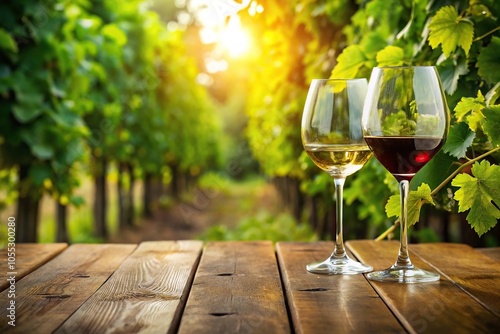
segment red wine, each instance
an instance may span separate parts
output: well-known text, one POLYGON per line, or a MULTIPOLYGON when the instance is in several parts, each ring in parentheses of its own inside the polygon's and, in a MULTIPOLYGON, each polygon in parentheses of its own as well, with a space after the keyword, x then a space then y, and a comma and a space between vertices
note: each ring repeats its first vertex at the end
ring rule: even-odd
POLYGON ((438 152, 444 143, 444 139, 439 137, 408 137, 386 136, 366 136, 365 140, 375 156, 390 173, 393 174, 398 181, 405 180, 410 181, 415 174, 438 152))

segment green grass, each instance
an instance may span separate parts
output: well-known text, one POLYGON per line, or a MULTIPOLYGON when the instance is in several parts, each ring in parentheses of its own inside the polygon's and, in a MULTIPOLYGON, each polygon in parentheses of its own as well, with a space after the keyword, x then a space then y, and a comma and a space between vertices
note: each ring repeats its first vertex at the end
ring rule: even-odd
POLYGON ((317 241, 318 237, 308 224, 301 223, 297 223, 295 219, 288 213, 283 213, 276 215, 264 211, 242 220, 233 228, 229 228, 223 225, 217 225, 210 228, 198 238, 205 241, 234 240, 270 240, 274 242, 283 241, 317 241))

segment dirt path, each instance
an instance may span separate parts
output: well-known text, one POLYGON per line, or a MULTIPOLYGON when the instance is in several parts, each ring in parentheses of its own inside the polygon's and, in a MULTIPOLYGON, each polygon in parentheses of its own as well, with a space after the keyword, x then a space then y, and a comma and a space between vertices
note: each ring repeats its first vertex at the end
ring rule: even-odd
POLYGON ((233 185, 226 190, 216 194, 207 194, 195 189, 191 195, 192 200, 174 205, 168 209, 157 210, 153 219, 141 220, 137 226, 121 230, 118 234, 110 238, 109 242, 120 243, 138 243, 142 241, 196 239, 208 228, 215 225, 235 226, 240 220, 264 210, 271 213, 278 213, 282 208, 279 199, 273 187, 266 183, 250 184, 244 183, 233 185))

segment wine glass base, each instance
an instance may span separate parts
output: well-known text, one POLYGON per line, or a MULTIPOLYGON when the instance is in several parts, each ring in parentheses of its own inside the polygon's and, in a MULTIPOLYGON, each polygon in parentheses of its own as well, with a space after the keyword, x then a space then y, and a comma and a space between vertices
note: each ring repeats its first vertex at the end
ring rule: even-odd
POLYGON ((409 267, 399 267, 394 265, 386 270, 379 271, 375 271, 367 274, 367 278, 374 281, 386 282, 409 283, 415 283, 432 282, 440 280, 440 275, 436 273, 431 272, 420 269, 413 266, 409 267))
POLYGON ((336 257, 332 256, 324 261, 320 262, 311 263, 306 266, 307 271, 312 273, 319 274, 335 275, 342 274, 355 274, 366 273, 372 271, 373 269, 372 267, 351 259, 347 255, 343 257, 336 257))

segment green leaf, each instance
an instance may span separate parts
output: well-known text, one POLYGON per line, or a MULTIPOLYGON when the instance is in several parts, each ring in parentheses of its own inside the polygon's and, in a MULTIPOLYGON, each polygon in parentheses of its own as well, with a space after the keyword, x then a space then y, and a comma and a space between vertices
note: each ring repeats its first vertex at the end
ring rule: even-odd
POLYGON ((495 105, 493 106, 487 107, 483 109, 483 113, 485 117, 482 124, 483 131, 487 134, 488 138, 492 144, 496 146, 500 146, 500 105, 495 105))
POLYGON ((70 196, 70 203, 76 207, 79 207, 85 204, 85 199, 83 197, 79 196, 70 196))
POLYGON ((338 63, 333 70, 331 74, 331 78, 355 78, 360 68, 364 65, 367 60, 361 48, 357 45, 351 45, 344 49, 342 53, 338 56, 338 63))
POLYGON ((480 236, 496 225, 498 219, 500 219, 500 209, 497 208, 500 204, 500 166, 496 165, 490 165, 489 161, 484 160, 479 163, 474 164, 471 171, 473 176, 463 173, 456 176, 452 181, 452 185, 461 188, 455 192, 454 197, 459 203, 459 212, 463 212, 470 210, 466 218, 468 222, 476 232, 480 236))
POLYGON ((477 98, 463 97, 454 109, 455 114, 458 122, 463 121, 464 117, 469 126, 473 131, 476 131, 481 122, 484 117, 482 111, 485 106, 485 99, 480 90, 478 94, 477 98))
POLYGON ((108 24, 103 27, 101 31, 102 35, 114 41, 120 46, 124 46, 127 42, 127 37, 123 31, 117 26, 114 24, 108 24))
POLYGON ((376 58, 379 66, 399 66, 403 65, 404 61, 404 50, 399 47, 389 45, 382 50, 377 53, 376 58))
POLYGON ((472 43, 474 32, 474 26, 472 22, 466 19, 459 17, 456 9, 452 6, 445 6, 436 12, 435 16, 431 20, 429 27, 430 32, 428 40, 430 45, 434 49, 441 45, 444 54, 447 58, 455 51, 457 47, 461 47, 465 52, 468 55, 472 43))
POLYGON ((442 81, 444 90, 450 95, 454 94, 457 88, 460 77, 470 72, 467 67, 467 63, 465 58, 460 58, 457 65, 455 62, 451 62, 441 67, 440 67, 439 71, 440 77, 442 81))
POLYGON ((5 30, 1 28, 0 29, 0 49, 5 49, 3 50, 11 51, 16 53, 18 52, 18 48, 17 44, 10 34, 5 30))
POLYGON ((385 207, 385 210, 388 217, 394 217, 392 216, 398 217, 400 216, 400 212, 401 208, 400 203, 400 195, 399 194, 390 196, 388 201, 385 207))
POLYGON ((493 36, 489 45, 481 49, 477 62, 476 67, 478 67, 478 74, 487 82, 491 84, 495 84, 500 81, 500 37, 493 36))
POLYGON ((36 144, 31 147, 31 148, 33 155, 38 158, 43 160, 52 158, 52 157, 54 153, 53 148, 44 144, 36 144))
MULTIPOLYGON (((408 226, 413 225, 419 220, 420 212, 421 208, 423 204, 428 203, 435 205, 431 195, 431 190, 428 184, 423 183, 415 190, 409 192, 408 201, 408 226)), ((400 195, 394 195, 390 197, 385 209, 388 217, 396 216, 400 218, 400 195)))
POLYGON ((499 82, 485 95, 486 101, 486 105, 489 105, 496 104, 496 102, 500 96, 500 82, 499 82))
POLYGON ((472 131, 466 123, 461 122, 453 125, 450 129, 448 137, 444 146, 443 151, 457 158, 461 158, 465 156, 467 149, 471 146, 474 139, 476 135, 476 133, 472 131))
POLYGON ((32 106, 22 105, 17 105, 12 108, 13 113, 15 117, 18 121, 22 123, 26 123, 31 121, 41 114, 44 111, 41 108, 32 106))
POLYGON ((45 179, 50 179, 52 175, 50 167, 44 164, 43 165, 37 164, 33 164, 29 171, 29 176, 30 178, 36 186, 41 186, 43 183, 45 179))

